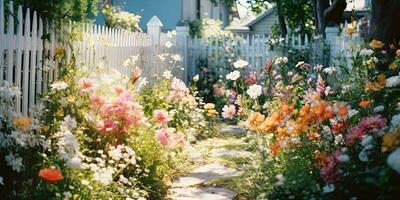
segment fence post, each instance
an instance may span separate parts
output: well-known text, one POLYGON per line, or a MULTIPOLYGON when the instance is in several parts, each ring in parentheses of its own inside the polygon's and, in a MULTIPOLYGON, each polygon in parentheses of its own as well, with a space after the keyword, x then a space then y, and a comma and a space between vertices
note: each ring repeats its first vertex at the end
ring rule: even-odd
POLYGON ((330 65, 334 64, 333 59, 337 54, 338 52, 338 46, 337 42, 339 30, 339 27, 335 24, 331 25, 333 26, 327 26, 325 30, 326 36, 326 41, 330 49, 330 62, 329 60, 330 65))
POLYGON ((163 26, 162 22, 160 20, 157 16, 153 16, 146 25, 147 27, 147 32, 150 36, 152 40, 152 44, 155 45, 160 45, 160 42, 161 30, 163 26))
POLYGON ((189 33, 189 25, 186 21, 182 20, 180 21, 179 21, 176 27, 176 40, 177 50, 180 55, 181 55, 182 59, 181 67, 184 69, 183 76, 184 82, 187 83, 190 81, 189 76, 191 76, 193 72, 192 73, 193 69, 189 69, 188 49, 189 33))

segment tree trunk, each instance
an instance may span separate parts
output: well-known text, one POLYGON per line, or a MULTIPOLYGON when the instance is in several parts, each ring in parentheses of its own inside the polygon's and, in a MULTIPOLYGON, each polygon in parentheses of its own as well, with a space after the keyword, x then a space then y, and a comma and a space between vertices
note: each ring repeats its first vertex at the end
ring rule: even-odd
POLYGON ((343 13, 347 5, 346 0, 336 0, 331 4, 330 5, 330 0, 313 0, 314 12, 316 17, 315 21, 317 29, 318 29, 321 34, 325 35, 325 29, 328 23, 332 21, 336 23, 338 23, 341 21, 343 13))
POLYGON ((280 28, 281 36, 282 37, 286 37, 287 33, 287 28, 284 16, 282 14, 281 5, 279 0, 276 2, 277 10, 278 20, 280 28))
POLYGON ((371 39, 376 39, 381 41, 387 44, 397 44, 400 40, 400 22, 398 21, 400 18, 400 0, 372 0, 372 8, 371 25, 370 29, 371 35, 371 39))

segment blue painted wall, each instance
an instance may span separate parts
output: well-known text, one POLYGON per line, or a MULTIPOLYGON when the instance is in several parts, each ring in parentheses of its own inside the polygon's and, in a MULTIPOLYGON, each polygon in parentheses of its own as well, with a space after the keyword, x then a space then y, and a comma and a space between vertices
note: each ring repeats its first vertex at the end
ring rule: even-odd
MULTIPOLYGON (((144 30, 146 30, 146 25, 149 20, 154 16, 158 16, 158 17, 162 22, 164 26, 163 29, 168 30, 174 29, 180 18, 181 13, 180 9, 181 5, 180 0, 124 0, 126 1, 119 0, 115 4, 119 5, 126 11, 133 13, 138 14, 142 16, 140 27, 144 30)), ((96 24, 104 24, 104 18, 100 12, 96 19, 96 24)))

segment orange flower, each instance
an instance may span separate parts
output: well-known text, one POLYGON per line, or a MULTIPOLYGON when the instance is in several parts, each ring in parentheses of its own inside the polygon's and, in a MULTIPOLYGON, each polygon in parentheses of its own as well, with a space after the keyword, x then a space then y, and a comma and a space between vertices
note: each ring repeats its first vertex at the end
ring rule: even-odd
POLYGON ((375 39, 371 41, 369 45, 371 48, 375 49, 379 49, 383 48, 384 44, 384 43, 378 40, 375 40, 375 39))
POLYGON ((45 182, 50 183, 55 183, 59 181, 64 179, 64 178, 60 170, 56 169, 49 168, 45 168, 40 170, 38 176, 42 178, 45 182))
POLYGON ((276 155, 281 151, 281 148, 279 144, 277 143, 270 145, 270 148, 271 154, 275 156, 276 155))
POLYGON ((373 101, 371 100, 361 100, 363 101, 359 102, 359 106, 365 108, 371 105, 373 101))
POLYGON ((142 72, 140 68, 136 67, 133 73, 132 74, 130 79, 132 84, 133 84, 138 80, 142 73, 142 72))
POLYGON ((24 132, 28 131, 30 126, 31 126, 32 122, 32 119, 28 117, 14 117, 13 119, 13 123, 17 129, 24 132))
POLYGON ((256 112, 249 116, 249 117, 246 122, 250 130, 256 131, 260 131, 260 126, 263 122, 265 118, 265 116, 258 112, 256 112))

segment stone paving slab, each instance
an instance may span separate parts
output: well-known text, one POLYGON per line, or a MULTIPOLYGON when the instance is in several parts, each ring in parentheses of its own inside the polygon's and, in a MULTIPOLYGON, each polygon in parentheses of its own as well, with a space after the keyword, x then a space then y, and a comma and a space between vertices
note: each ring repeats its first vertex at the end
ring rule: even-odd
POLYGON ((239 126, 235 125, 228 125, 224 127, 223 127, 221 131, 226 133, 241 134, 245 134, 248 132, 245 129, 239 126))
POLYGON ((222 158, 235 157, 237 158, 242 157, 248 157, 252 156, 252 153, 247 151, 234 150, 230 150, 225 148, 215 148, 217 149, 212 149, 210 152, 210 156, 213 157, 218 157, 222 158))
POLYGON ((191 174, 187 175, 188 176, 179 177, 177 181, 172 184, 173 187, 188 187, 200 184, 214 179, 225 178, 237 175, 239 173, 236 169, 230 168, 228 168, 223 165, 216 163, 212 163, 214 164, 209 164, 201 166, 193 170, 191 174))
POLYGON ((175 188, 171 190, 172 194, 170 199, 179 200, 232 200, 237 194, 234 192, 230 190, 224 188, 216 187, 205 187, 195 188, 191 187, 193 188, 175 188))

